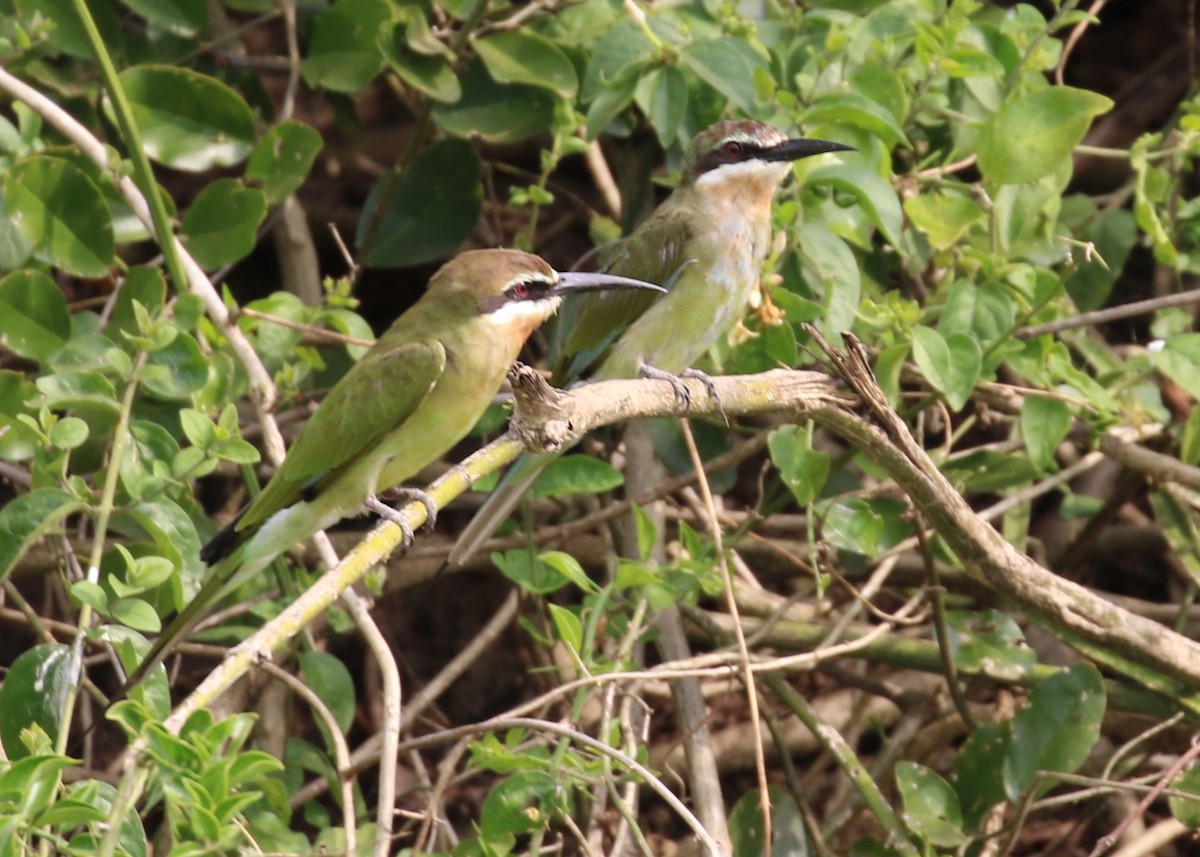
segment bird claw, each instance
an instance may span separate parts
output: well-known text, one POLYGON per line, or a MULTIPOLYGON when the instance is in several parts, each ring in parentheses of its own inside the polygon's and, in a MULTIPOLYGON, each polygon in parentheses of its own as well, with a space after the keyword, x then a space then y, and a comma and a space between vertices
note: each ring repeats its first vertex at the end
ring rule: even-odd
POLYGON ((681 379, 689 378, 699 380, 704 386, 708 395, 720 408, 721 402, 715 382, 707 373, 691 368, 685 369, 677 375, 643 363, 639 366, 638 377, 666 381, 671 384, 678 404, 686 410, 690 411, 692 406, 692 397, 690 391, 681 379))
MULTIPOLYGON (((414 530, 403 514, 371 493, 364 501, 364 508, 384 519, 396 524, 401 529, 403 542, 406 548, 411 546, 415 540, 414 530)), ((426 508, 427 520, 422 529, 427 532, 431 531, 436 522, 437 508, 431 496, 419 489, 403 488, 394 488, 385 493, 393 501, 406 505, 414 500, 420 501, 426 508)))
POLYGON ((424 506, 426 513, 426 521, 422 526, 422 531, 427 534, 432 533, 436 525, 439 508, 431 495, 420 489, 401 486, 397 486, 384 491, 384 496, 389 501, 401 507, 417 500, 424 506))

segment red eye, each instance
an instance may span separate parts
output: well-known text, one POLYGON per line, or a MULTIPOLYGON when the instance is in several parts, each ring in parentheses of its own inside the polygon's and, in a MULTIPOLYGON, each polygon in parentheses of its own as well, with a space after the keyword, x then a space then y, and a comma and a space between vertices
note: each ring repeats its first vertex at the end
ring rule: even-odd
POLYGON ((739 156, 743 153, 743 148, 742 144, 736 141, 727 141, 722 148, 723 152, 727 157, 734 158, 739 156))
POLYGON ((515 296, 523 299, 527 297, 529 293, 529 287, 527 283, 522 282, 516 284, 512 287, 512 291, 515 296))

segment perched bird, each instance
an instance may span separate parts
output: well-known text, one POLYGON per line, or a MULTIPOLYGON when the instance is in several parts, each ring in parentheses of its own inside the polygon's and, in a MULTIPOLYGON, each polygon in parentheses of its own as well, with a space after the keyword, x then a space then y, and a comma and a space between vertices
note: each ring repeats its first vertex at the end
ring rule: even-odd
MULTIPOLYGON (((679 186, 634 232, 619 243, 607 261, 605 271, 659 282, 668 289, 666 296, 641 293, 591 295, 585 301, 565 341, 555 380, 563 382, 591 370, 592 378, 672 377, 684 372, 739 320, 753 291, 757 286, 770 241, 770 213, 774 194, 796 160, 818 154, 853 149, 840 143, 788 138, 776 128, 756 120, 730 120, 714 124, 695 136, 685 157, 679 186)), ((465 562, 511 513, 553 456, 544 454, 519 460, 465 529, 447 559, 452 566, 465 562)), ((687 392, 676 380, 676 391, 687 392)))
MULTIPOLYGON (((214 602, 296 543, 346 518, 369 510, 402 524, 410 541, 412 534, 397 512, 377 500, 376 493, 399 484, 448 451, 470 431, 492 399, 528 337, 557 310, 565 294, 606 289, 663 289, 648 283, 611 274, 557 273, 541 258, 521 251, 493 249, 461 253, 435 273, 423 297, 397 320, 330 391, 262 492, 201 550, 201 558, 213 567, 210 578, 158 640, 125 685, 129 687, 141 680, 194 625, 214 602)), ((431 520, 436 510, 424 492, 412 492, 428 506, 431 520)))

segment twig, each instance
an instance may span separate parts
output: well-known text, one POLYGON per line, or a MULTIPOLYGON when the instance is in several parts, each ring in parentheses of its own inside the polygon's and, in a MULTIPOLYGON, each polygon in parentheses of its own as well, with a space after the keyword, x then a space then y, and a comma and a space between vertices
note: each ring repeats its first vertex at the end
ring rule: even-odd
POLYGON ((681 431, 695 470, 700 477, 698 481, 702 499, 709 518, 708 525, 713 539, 728 609, 733 623, 738 654, 741 664, 748 706, 748 713, 755 750, 755 764, 758 782, 760 811, 762 815, 764 857, 770 857, 772 846, 771 810, 757 689, 750 667, 749 653, 734 592, 734 582, 725 556, 723 536, 710 486, 704 472, 703 463, 687 420, 679 419, 681 431))
POLYGON ((1027 339, 1048 333, 1056 333, 1067 330, 1119 320, 1155 312, 1161 309, 1200 303, 1200 289, 1190 290, 1092 311, 1037 325, 1018 328, 1012 335, 1019 339, 1027 339))
POLYGON ((267 673, 282 682, 309 705, 324 724, 330 736, 340 786, 345 836, 345 850, 347 854, 356 854, 357 840, 353 783, 354 777, 351 771, 349 749, 339 724, 326 704, 314 691, 290 673, 267 661, 260 666, 267 673))

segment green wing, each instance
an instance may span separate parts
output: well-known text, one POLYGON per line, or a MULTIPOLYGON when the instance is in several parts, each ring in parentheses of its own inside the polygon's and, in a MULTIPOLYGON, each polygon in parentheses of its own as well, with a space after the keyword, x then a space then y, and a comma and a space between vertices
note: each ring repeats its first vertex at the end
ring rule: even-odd
MULTIPOLYGON (((683 269, 693 261, 687 252, 692 236, 691 219, 678 209, 664 204, 630 236, 621 241, 606 262, 604 270, 618 275, 638 278, 670 288, 683 269)), ((581 299, 581 306, 571 331, 564 344, 556 373, 556 380, 561 381, 576 377, 593 365, 618 335, 647 309, 659 295, 642 290, 621 290, 590 293, 581 299)))
POLYGON ((259 525, 277 512, 300 499, 304 491, 325 474, 333 472, 367 452, 417 409, 441 377, 446 361, 446 353, 441 343, 434 339, 369 351, 334 387, 308 423, 276 473, 263 491, 247 509, 237 525, 238 532, 259 525))

